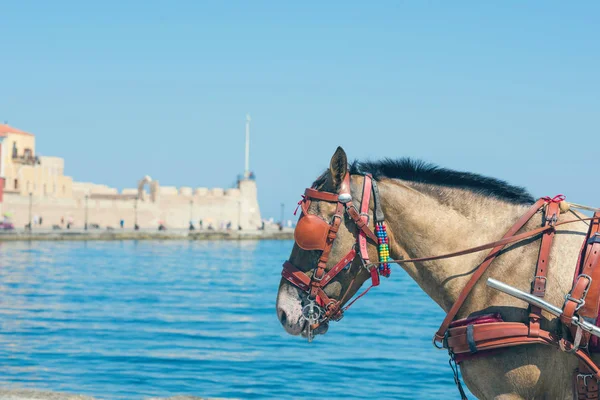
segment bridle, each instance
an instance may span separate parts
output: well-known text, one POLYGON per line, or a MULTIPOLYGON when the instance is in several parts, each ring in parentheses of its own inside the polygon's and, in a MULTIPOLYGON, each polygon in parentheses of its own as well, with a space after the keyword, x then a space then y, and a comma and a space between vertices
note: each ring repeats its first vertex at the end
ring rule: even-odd
POLYGON ((339 321, 343 316, 344 311, 373 287, 379 285, 379 275, 390 276, 389 259, 389 245, 377 185, 370 174, 364 174, 362 197, 359 211, 352 201, 350 182, 350 174, 346 173, 338 193, 334 193, 307 188, 302 200, 298 204, 303 212, 294 231, 295 242, 302 250, 322 250, 311 277, 299 269, 288 260, 283 265, 282 276, 292 284, 308 294, 309 303, 303 307, 302 314, 306 321, 306 333, 308 340, 312 340, 312 331, 322 324, 330 320, 339 321), (359 258, 361 265, 369 271, 372 285, 345 307, 346 297, 355 280, 349 284, 345 294, 338 300, 329 297, 323 290, 341 271, 354 262, 355 258, 359 258), (330 270, 326 271, 327 262, 345 214, 355 223, 358 230, 355 245, 330 270), (329 223, 308 211, 312 200, 322 201, 336 204, 336 210, 329 223), (378 246, 379 262, 370 263, 367 248, 367 238, 378 246), (369 227, 369 209, 371 194, 373 192, 375 234, 369 227))

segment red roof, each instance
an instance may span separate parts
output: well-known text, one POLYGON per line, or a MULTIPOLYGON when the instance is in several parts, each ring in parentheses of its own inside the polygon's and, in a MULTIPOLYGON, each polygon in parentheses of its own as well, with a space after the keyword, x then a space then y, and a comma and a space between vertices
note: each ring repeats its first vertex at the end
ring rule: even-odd
POLYGON ((9 125, 5 124, 0 124, 0 137, 4 137, 9 133, 26 135, 30 136, 34 136, 33 134, 14 128, 9 125))

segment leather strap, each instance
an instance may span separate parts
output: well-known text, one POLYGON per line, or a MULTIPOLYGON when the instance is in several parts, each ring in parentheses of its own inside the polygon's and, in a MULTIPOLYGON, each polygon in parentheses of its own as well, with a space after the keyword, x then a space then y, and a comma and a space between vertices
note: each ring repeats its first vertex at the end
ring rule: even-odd
MULTIPOLYGON (((367 226, 369 222, 369 206, 371 197, 372 185, 372 177, 368 174, 364 176, 363 186, 363 190, 360 209, 360 217, 362 222, 367 226)), ((359 247, 361 256, 365 263, 369 264, 369 257, 367 249, 367 240, 366 235, 364 230, 360 230, 358 238, 359 247)))
MULTIPOLYGON (((565 302, 563 313, 561 320, 570 327, 570 320, 574 313, 580 309, 579 315, 583 317, 596 319, 598 315, 598 304, 600 297, 600 268, 597 268, 600 261, 600 239, 599 232, 600 224, 597 219, 591 221, 586 240, 586 244, 580 258, 579 275, 576 279, 573 287, 565 302)), ((600 217, 600 213, 596 212, 593 217, 600 217)))
POLYGON ((456 354, 471 353, 471 348, 474 344, 468 344, 471 339, 479 352, 481 352, 520 345, 537 344, 551 345, 567 352, 571 352, 578 357, 581 363, 594 380, 600 379, 600 369, 586 352, 580 349, 574 349, 570 343, 560 340, 548 331, 541 330, 539 336, 535 337, 528 336, 528 327, 525 323, 511 322, 495 322, 472 325, 462 326, 449 329, 446 341, 446 347, 456 354), (470 334, 467 334, 468 326, 472 326, 470 334))
MULTIPOLYGON (((544 233, 542 236, 536 269, 532 283, 531 293, 539 297, 544 297, 546 289, 547 276, 547 272, 549 264, 549 258, 555 232, 553 229, 544 233)), ((538 336, 540 331, 540 321, 542 314, 540 307, 530 305, 529 324, 529 335, 533 337, 538 336)), ((558 217, 560 213, 559 202, 551 202, 546 205, 544 214, 544 218, 542 226, 554 225, 558 221, 558 217)))
POLYGON ((289 261, 285 261, 283 265, 282 276, 291 283, 295 286, 299 288, 304 291, 308 291, 309 289, 311 280, 309 276, 302 271, 297 268, 291 263, 289 261))
MULTIPOLYGON (((516 232, 524 226, 530 219, 546 202, 544 199, 540 199, 533 205, 527 211, 506 233, 500 243, 494 246, 492 250, 488 255, 480 266, 471 277, 461 292, 459 296, 447 314, 434 337, 434 342, 441 343, 450 324, 460 309, 475 285, 507 243, 511 243, 507 239, 513 238, 516 232)), ((485 245, 479 247, 487 248, 485 245)))
MULTIPOLYGON (((390 260, 385 263, 395 263, 397 264, 430 261, 456 257, 473 253, 493 248, 499 247, 503 248, 505 245, 518 242, 548 231, 554 230, 559 226, 579 222, 585 222, 595 220, 599 220, 600 216, 596 217, 584 218, 560 222, 555 224, 554 226, 548 226, 539 228, 516 235, 512 236, 506 236, 500 240, 477 246, 459 251, 433 256, 396 260, 390 260)), ((371 262, 375 265, 383 264, 383 262, 371 262)), ((493 250, 490 254, 495 252, 493 250)))
POLYGON ((315 189, 310 188, 306 188, 308 189, 305 189, 305 197, 308 198, 320 200, 328 202, 338 202, 338 194, 336 194, 328 192, 319 191, 315 189))
POLYGON ((565 303, 563 307, 563 312, 560 318, 564 324, 570 327, 573 315, 575 314, 584 303, 587 292, 591 283, 591 278, 587 275, 579 275, 573 288, 567 296, 565 303))
POLYGON ((378 243, 377 237, 368 226, 366 222, 361 219, 360 215, 356 209, 353 204, 349 203, 346 206, 346 210, 347 214, 351 217, 357 226, 359 230, 365 233, 365 235, 369 237, 374 243, 378 243))
POLYGON ((574 379, 573 383, 574 387, 574 398, 578 400, 585 400, 598 399, 598 382, 596 377, 594 376, 593 371, 587 364, 580 359, 579 361, 579 365, 574 374, 574 379))
MULTIPOLYGON (((593 277, 587 295, 587 301, 582 307, 579 313, 583 317, 596 319, 598 315, 600 292, 600 268, 597 267, 600 263, 600 222, 594 219, 590 224, 584 259, 582 264, 581 273, 593 277)), ((600 213, 596 212, 593 217, 600 217, 600 213)))
MULTIPOLYGON (((546 289, 547 273, 549 262, 549 257, 551 248, 555 234, 555 230, 550 230, 545 232, 542 236, 539 255, 531 293, 539 297, 544 297, 546 289)), ((555 225, 558 221, 558 217, 560 213, 559 207, 559 203, 551 202, 546 207, 543 226, 555 225)))
POLYGON ((380 196, 376 180, 372 180, 373 193, 374 209, 374 222, 378 223, 379 222, 384 222, 384 216, 381 205, 380 196))
POLYGON ((343 216, 343 204, 338 202, 336 210, 331 224, 330 231, 327 238, 324 250, 323 250, 316 268, 315 269, 312 278, 310 295, 314 298, 319 294, 317 289, 321 286, 320 282, 324 276, 326 266, 333 243, 337 235, 343 216))

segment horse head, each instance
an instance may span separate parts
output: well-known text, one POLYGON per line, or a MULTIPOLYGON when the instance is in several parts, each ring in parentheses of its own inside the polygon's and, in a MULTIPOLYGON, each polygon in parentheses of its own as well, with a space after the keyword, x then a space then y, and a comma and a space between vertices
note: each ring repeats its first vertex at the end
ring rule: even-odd
POLYGON ((372 278, 375 286, 379 281, 379 268, 368 260, 378 261, 378 238, 373 232, 374 211, 371 206, 377 201, 376 196, 372 196, 371 178, 363 176, 350 176, 346 153, 339 146, 331 159, 329 169, 316 180, 311 188, 307 189, 299 206, 302 211, 294 233, 295 243, 289 258, 285 263, 277 298, 277 315, 285 330, 292 335, 302 335, 311 339, 314 334, 325 334, 330 320, 339 320, 343 314, 343 308, 367 279, 372 278))

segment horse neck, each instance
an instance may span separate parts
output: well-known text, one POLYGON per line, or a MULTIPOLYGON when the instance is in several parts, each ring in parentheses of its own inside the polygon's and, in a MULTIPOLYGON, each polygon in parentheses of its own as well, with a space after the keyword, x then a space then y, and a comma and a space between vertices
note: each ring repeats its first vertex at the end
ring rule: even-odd
MULTIPOLYGON (((390 237, 390 255, 395 259, 426 257, 453 252, 481 244, 498 240, 526 210, 526 206, 507 203, 494 198, 484 197, 461 189, 445 188, 430 185, 407 183, 396 180, 386 180, 380 183, 383 212, 385 213, 390 237)), ((459 257, 419 263, 407 263, 401 265, 424 291, 446 311, 451 307, 470 277, 487 253, 481 252, 459 257)))

